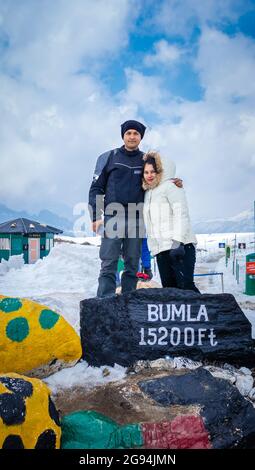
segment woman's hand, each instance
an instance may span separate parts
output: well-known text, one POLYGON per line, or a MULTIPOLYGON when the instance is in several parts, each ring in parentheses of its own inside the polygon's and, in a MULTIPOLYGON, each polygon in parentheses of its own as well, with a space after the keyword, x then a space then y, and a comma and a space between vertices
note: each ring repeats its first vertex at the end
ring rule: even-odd
POLYGON ((182 188, 183 188, 183 180, 179 178, 171 178, 171 180, 177 187, 182 188))
POLYGON ((173 240, 172 246, 170 250, 169 249, 169 254, 170 258, 175 259, 182 259, 185 255, 185 253, 184 244, 173 240))

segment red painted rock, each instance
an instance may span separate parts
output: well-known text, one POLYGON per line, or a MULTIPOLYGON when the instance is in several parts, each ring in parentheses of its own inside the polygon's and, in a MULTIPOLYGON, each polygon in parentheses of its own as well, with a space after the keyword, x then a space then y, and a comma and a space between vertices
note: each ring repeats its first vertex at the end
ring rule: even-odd
POLYGON ((201 417, 190 415, 185 416, 179 415, 170 422, 150 423, 146 423, 142 425, 144 440, 144 448, 153 449, 206 449, 211 448, 211 445, 208 432, 201 417))

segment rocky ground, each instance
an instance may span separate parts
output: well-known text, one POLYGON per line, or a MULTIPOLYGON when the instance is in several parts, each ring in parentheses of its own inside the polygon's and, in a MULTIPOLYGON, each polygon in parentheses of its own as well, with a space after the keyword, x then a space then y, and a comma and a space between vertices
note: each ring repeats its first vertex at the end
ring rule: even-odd
MULTIPOLYGON (((149 422, 157 420, 170 419, 170 415, 166 414, 166 410, 159 406, 153 408, 154 412, 152 415, 150 410, 146 411, 147 406, 141 394, 137 393, 137 382, 153 378, 164 377, 172 374, 183 375, 187 369, 195 369, 202 366, 207 370, 215 377, 227 380, 228 382, 237 387, 241 394, 255 406, 255 390, 254 386, 255 372, 255 368, 250 369, 242 367, 238 368, 228 364, 212 363, 205 361, 202 363, 192 361, 186 358, 168 358, 151 361, 138 361, 133 367, 128 369, 126 379, 116 382, 112 382, 109 384, 98 386, 93 389, 87 384, 81 386, 65 389, 60 389, 53 397, 54 402, 61 416, 63 416, 77 410, 94 410, 106 415, 122 424, 125 416, 125 423, 138 421, 141 416, 149 422), (132 407, 125 398, 125 388, 127 391, 127 383, 136 398, 132 407)), ((109 372, 106 367, 103 372, 106 376, 109 372)))

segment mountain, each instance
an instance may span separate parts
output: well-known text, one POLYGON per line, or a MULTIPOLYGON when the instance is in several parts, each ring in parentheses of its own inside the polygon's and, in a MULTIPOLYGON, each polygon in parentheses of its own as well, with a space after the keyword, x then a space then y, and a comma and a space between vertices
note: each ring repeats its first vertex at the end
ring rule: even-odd
POLYGON ((62 217, 46 209, 42 210, 37 214, 30 214, 25 211, 18 211, 11 209, 4 205, 0 203, 0 224, 9 220, 22 217, 37 221, 63 230, 65 234, 72 234, 73 225, 73 221, 70 220, 64 217, 62 217))
POLYGON ((193 230, 197 233, 229 233, 254 232, 254 214, 253 210, 247 210, 240 213, 235 216, 227 218, 219 218, 204 220, 199 220, 192 223, 193 230))
MULTIPOLYGON (((253 210, 247 210, 240 213, 235 216, 227 218, 201 219, 193 222, 192 224, 194 232, 199 234, 208 233, 229 233, 254 232, 254 215, 253 210)), ((74 223, 77 219, 77 217, 73 217, 73 219, 66 218, 46 209, 41 210, 38 214, 30 214, 25 211, 15 211, 0 203, 0 223, 16 218, 23 217, 47 224, 60 229, 63 230, 65 235, 73 236, 74 223)), ((91 235, 90 228, 90 223, 88 214, 86 214, 85 220, 85 229, 82 228, 83 232, 78 236, 87 236, 91 235)))
POLYGON ((36 217, 41 221, 42 221, 48 225, 55 227, 60 228, 66 233, 68 231, 72 231, 73 227, 73 222, 66 218, 58 215, 48 210, 45 209, 40 211, 38 215, 36 217))

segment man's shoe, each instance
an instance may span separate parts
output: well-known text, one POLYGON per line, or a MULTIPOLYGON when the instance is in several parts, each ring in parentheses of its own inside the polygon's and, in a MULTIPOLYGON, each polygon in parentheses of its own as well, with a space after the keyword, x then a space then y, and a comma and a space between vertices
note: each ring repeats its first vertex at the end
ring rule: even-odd
POLYGON ((148 281, 150 280, 148 275, 143 272, 138 272, 136 275, 137 278, 142 281, 148 281))
POLYGON ((151 280, 153 278, 153 274, 151 268, 144 268, 143 270, 144 274, 145 274, 147 275, 149 280, 151 280))

